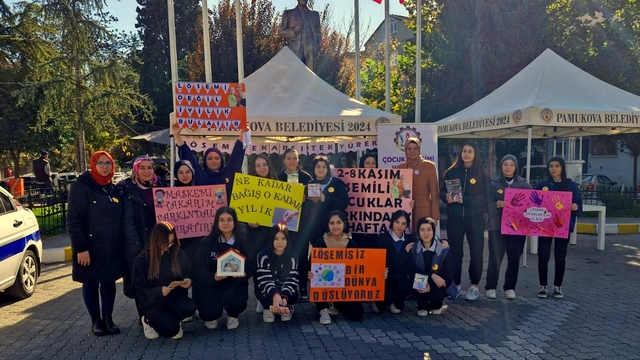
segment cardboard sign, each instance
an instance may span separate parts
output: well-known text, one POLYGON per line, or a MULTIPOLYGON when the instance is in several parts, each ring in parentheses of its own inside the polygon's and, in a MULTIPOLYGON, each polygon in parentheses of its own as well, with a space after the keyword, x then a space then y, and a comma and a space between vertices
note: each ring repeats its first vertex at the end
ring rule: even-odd
POLYGON ((246 96, 245 83, 217 83, 195 82, 175 82, 175 109, 176 121, 181 127, 194 131, 198 130, 213 131, 238 131, 246 128, 246 96))
POLYGON ((411 214, 412 210, 411 205, 413 183, 412 169, 367 169, 337 168, 336 173, 338 178, 346 183, 349 195, 349 203, 346 211, 349 228, 349 232, 353 233, 376 234, 387 231, 391 216, 396 210, 401 209, 411 214))
POLYGON ((517 189, 506 189, 504 198, 505 204, 502 216, 501 233, 508 235, 525 235, 568 238, 571 212, 572 192, 517 189))
POLYGON ((181 187, 168 187, 154 188, 153 193, 156 221, 167 221, 172 224, 175 228, 179 238, 203 237, 208 235, 211 231, 216 211, 227 204, 225 184, 218 185, 197 186, 181 187))
POLYGON ((310 284, 310 302, 378 301, 384 300, 385 280, 383 276, 386 259, 386 249, 355 249, 313 248, 311 254, 311 270, 313 278, 310 284))
POLYGON ((304 196, 304 185, 290 183, 237 173, 235 177, 230 202, 230 206, 237 210, 238 220, 250 224, 257 223, 264 226, 270 227, 277 224, 285 224, 289 230, 298 231, 299 219, 304 196))

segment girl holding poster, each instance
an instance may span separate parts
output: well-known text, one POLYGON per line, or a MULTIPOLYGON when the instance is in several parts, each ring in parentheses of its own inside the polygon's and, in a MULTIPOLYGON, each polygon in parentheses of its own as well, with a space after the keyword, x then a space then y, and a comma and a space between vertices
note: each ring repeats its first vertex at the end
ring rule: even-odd
POLYGON ((446 297, 450 295, 455 299, 455 294, 448 294, 448 288, 453 284, 454 270, 454 260, 452 256, 448 256, 449 249, 444 246, 439 239, 435 236, 436 224, 434 220, 430 218, 422 218, 417 222, 418 236, 417 241, 406 246, 406 250, 410 255, 411 261, 409 261, 409 273, 412 279, 417 279, 416 274, 426 276, 426 284, 424 284, 423 289, 415 290, 415 294, 418 305, 418 310, 417 315, 421 317, 428 316, 430 312, 435 315, 441 314, 443 301, 446 297))
MULTIPOLYGON (((246 231, 246 237, 248 240, 246 244, 247 255, 249 262, 256 262, 258 254, 269 247, 269 235, 271 228, 254 223, 255 224, 247 224, 246 231)), ((248 169, 248 175, 256 176, 273 180, 278 180, 272 163, 268 157, 264 154, 259 154, 252 157, 248 169)), ((254 293, 258 300, 260 292, 258 287, 257 278, 253 277, 254 293)), ((264 309, 260 301, 257 302, 255 313, 262 314, 264 309)))
MULTIPOLYGON (((567 178, 565 162, 563 158, 559 157, 552 157, 547 163, 548 179, 542 181, 537 184, 536 189, 546 191, 569 191, 572 193, 571 216, 569 231, 569 236, 574 230, 577 218, 582 212, 582 200, 578 185, 572 180, 567 178)), ((559 238, 555 237, 554 252, 555 272, 553 293, 553 297, 557 299, 563 299, 562 284, 565 271, 567 247, 569 242, 569 238, 559 238)), ((554 237, 538 237, 538 271, 540 286, 538 298, 547 298, 547 280, 548 264, 550 257, 551 245, 554 237)))
POLYGON ((126 296, 133 298, 129 288, 131 279, 131 272, 134 261, 148 241, 150 232, 156 222, 153 195, 153 187, 157 186, 159 180, 154 171, 153 160, 146 155, 141 155, 134 159, 132 169, 132 173, 131 177, 120 182, 117 186, 121 194, 123 203, 123 219, 122 217, 124 239, 126 272, 124 278, 123 291, 126 296))
MULTIPOLYGON (((299 231, 299 236, 304 244, 309 244, 317 239, 322 238, 325 231, 325 226, 329 217, 329 213, 336 210, 344 212, 348 206, 349 197, 346 185, 342 180, 331 176, 329 160, 323 156, 318 156, 313 160, 314 180, 309 183, 307 189, 307 197, 302 207, 300 224, 303 224, 299 231)), ((308 300, 306 284, 301 284, 301 300, 308 300)), ((308 270, 307 264, 304 269, 308 270)))
POLYGON ((481 279, 483 268, 484 230, 486 226, 485 214, 490 213, 489 206, 489 201, 491 194, 491 180, 483 167, 480 155, 477 146, 473 143, 467 142, 463 146, 454 164, 444 173, 440 188, 440 197, 447 205, 447 231, 454 262, 454 280, 459 291, 461 282, 464 237, 466 236, 470 252, 469 276, 471 280, 471 285, 466 295, 466 299, 470 301, 476 300, 479 294, 478 285, 481 279), (447 188, 448 183, 457 183, 461 196, 452 196, 447 188))
POLYGON ((292 317, 292 313, 293 305, 297 300, 299 293, 299 277, 296 258, 292 252, 289 243, 289 234, 288 229, 283 225, 279 224, 272 227, 268 236, 270 243, 258 256, 258 263, 256 273, 257 286, 259 288, 258 299, 263 308, 263 321, 269 323, 274 322, 275 318, 274 313, 281 314, 281 321, 290 321, 292 317))
MULTIPOLYGON (((359 248, 356 244, 345 231, 347 228, 347 220, 344 211, 334 210, 329 213, 328 220, 326 224, 327 232, 313 242, 313 247, 320 248, 359 248)), ((340 313, 349 320, 356 321, 361 321, 364 314, 364 310, 361 302, 337 302, 333 303, 337 311, 333 315, 340 313)), ((330 304, 325 302, 317 302, 316 307, 319 313, 319 320, 321 324, 326 325, 331 324, 330 304)), ((311 283, 313 279, 313 273, 308 270, 308 279, 311 283)))
POLYGON ((145 337, 151 340, 161 336, 176 339, 182 338, 183 332, 181 325, 182 320, 193 315, 196 309, 194 301, 188 297, 188 289, 191 285, 190 275, 191 267, 186 255, 180 248, 180 243, 175 229, 169 222, 161 221, 155 225, 151 231, 149 242, 134 263, 131 288, 135 299, 138 312, 142 315, 141 320, 145 337))
POLYGON ((385 282, 385 296, 383 302, 376 302, 376 307, 380 313, 384 312, 389 305, 391 313, 396 314, 400 313, 404 307, 404 302, 407 296, 411 293, 413 278, 408 276, 407 269, 411 260, 408 251, 413 245, 413 240, 410 235, 405 234, 406 229, 410 226, 409 214, 403 210, 398 210, 392 214, 390 222, 389 231, 380 235, 377 240, 377 248, 386 249, 386 266, 389 270, 387 279, 385 282))
POLYGON ((215 329, 218 325, 218 320, 222 315, 224 308, 228 314, 227 329, 236 329, 239 325, 238 316, 247 308, 248 292, 248 279, 253 273, 251 266, 252 262, 248 261, 245 265, 245 275, 236 277, 218 276, 217 271, 217 262, 218 256, 233 248, 245 257, 247 253, 244 247, 244 239, 240 230, 236 211, 229 207, 221 207, 216 213, 211 233, 200 241, 195 262, 193 297, 196 303, 199 315, 208 329, 215 329))
POLYGON ((243 136, 246 130, 241 130, 237 141, 236 141, 228 162, 227 166, 225 166, 222 152, 216 148, 210 148, 205 151, 202 167, 199 165, 189 146, 180 135, 180 124, 174 123, 171 127, 171 134, 174 137, 180 159, 187 160, 193 165, 195 172, 194 185, 203 185, 226 184, 227 192, 227 198, 230 198, 231 190, 233 184, 234 174, 241 171, 245 151, 243 143, 243 136))
POLYGON ((516 299, 515 288, 518 276, 520 257, 523 251, 526 239, 526 235, 502 235, 500 230, 502 221, 502 214, 504 206, 504 194, 506 188, 523 189, 531 189, 530 185, 526 180, 518 175, 517 159, 514 155, 508 154, 502 158, 500 165, 501 173, 491 181, 492 191, 490 202, 490 206, 493 210, 490 214, 488 229, 489 233, 489 260, 485 290, 487 299, 496 299, 496 291, 501 264, 506 251, 508 262, 503 289, 508 300, 516 299))

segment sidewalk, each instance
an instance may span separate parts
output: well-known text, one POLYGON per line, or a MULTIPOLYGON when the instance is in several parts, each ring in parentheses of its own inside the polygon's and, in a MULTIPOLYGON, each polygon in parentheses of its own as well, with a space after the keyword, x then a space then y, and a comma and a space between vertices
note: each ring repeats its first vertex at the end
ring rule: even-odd
MULTIPOLYGON (((71 242, 68 234, 64 233, 43 240, 43 253, 42 262, 47 264, 70 261, 72 260, 71 242)), ((634 218, 619 218, 607 217, 606 220, 605 234, 613 235, 618 234, 633 234, 640 233, 640 219, 634 218)), ((580 234, 598 234, 598 218, 578 218, 577 231, 580 234)))

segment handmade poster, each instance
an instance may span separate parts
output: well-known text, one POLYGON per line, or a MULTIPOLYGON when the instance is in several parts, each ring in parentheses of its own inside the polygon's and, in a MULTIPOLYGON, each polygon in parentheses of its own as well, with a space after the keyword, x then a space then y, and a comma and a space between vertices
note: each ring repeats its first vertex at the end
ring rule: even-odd
POLYGON ((570 192, 535 190, 515 189, 506 189, 504 198, 505 204, 502 216, 501 233, 508 235, 524 235, 568 238, 569 234, 570 216, 570 209, 572 202, 572 195, 570 192))
POLYGON ((317 302, 375 301, 382 301, 384 297, 385 280, 384 275, 386 256, 386 249, 342 249, 312 248, 311 255, 311 269, 313 276, 310 285, 310 302, 317 302))
POLYGON ((302 206, 304 194, 304 185, 290 183, 237 173, 235 177, 229 205, 236 210, 239 221, 251 224, 257 223, 269 227, 278 224, 286 225, 289 230, 298 231, 299 221, 299 216, 302 206))
POLYGON ((396 210, 402 209, 411 214, 412 187, 413 177, 411 169, 372 169, 336 168, 336 174, 347 186, 349 197, 349 201, 346 211, 350 233, 377 234, 387 231, 391 216, 396 210))
POLYGON ((216 185, 181 187, 166 187, 154 188, 153 195, 156 218, 156 222, 162 221, 166 221, 172 224, 175 228, 179 238, 203 237, 209 234, 214 220, 216 211, 220 208, 227 205, 226 192, 224 184, 216 185))
POLYGON ((217 256, 216 263, 217 266, 216 271, 217 276, 245 276, 245 262, 246 258, 240 252, 233 248, 230 249, 217 256))
POLYGON ((183 128, 196 131, 237 131, 247 128, 246 115, 246 96, 245 83, 217 83, 195 82, 175 82, 175 113, 177 123, 183 128))

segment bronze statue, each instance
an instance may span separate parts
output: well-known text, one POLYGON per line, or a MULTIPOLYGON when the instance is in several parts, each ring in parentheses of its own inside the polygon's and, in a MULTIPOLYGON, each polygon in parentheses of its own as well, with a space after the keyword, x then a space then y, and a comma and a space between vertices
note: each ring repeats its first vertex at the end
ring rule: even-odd
POLYGON ((287 40, 287 44, 291 51, 303 61, 309 69, 313 71, 316 62, 321 40, 321 36, 320 17, 318 12, 311 9, 307 6, 307 0, 298 0, 298 5, 294 8, 290 10, 285 10, 282 16, 282 22, 280 28, 281 35, 287 40))

